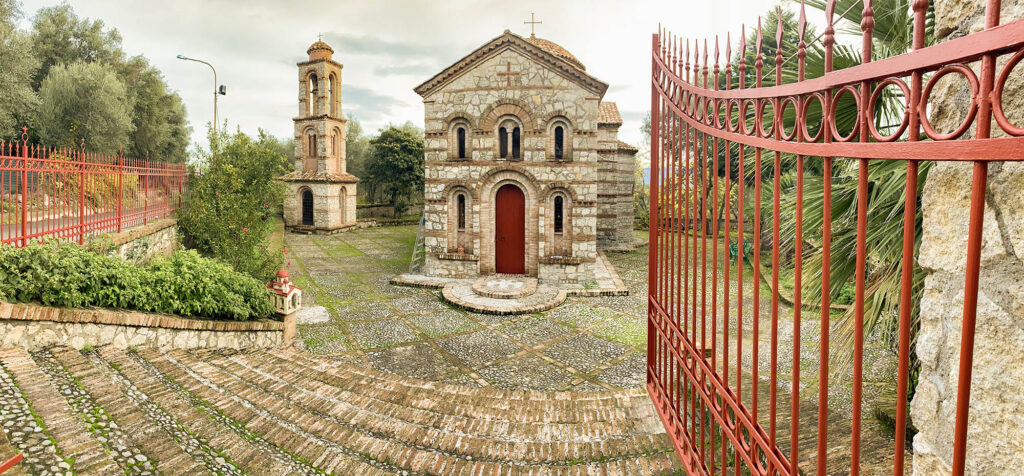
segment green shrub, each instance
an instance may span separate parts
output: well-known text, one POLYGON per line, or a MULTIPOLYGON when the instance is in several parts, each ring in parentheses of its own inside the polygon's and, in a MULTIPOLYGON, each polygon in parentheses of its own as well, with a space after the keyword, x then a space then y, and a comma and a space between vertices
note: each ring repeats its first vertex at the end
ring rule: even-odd
POLYGON ((283 196, 284 184, 275 179, 287 171, 287 159, 279 152, 277 140, 261 131, 255 140, 240 132, 229 134, 223 131, 210 135, 210 149, 214 153, 202 153, 193 167, 189 180, 189 190, 182 208, 178 213, 178 227, 183 246, 199 251, 202 255, 222 260, 238 271, 262 280, 269 280, 280 268, 282 257, 280 251, 269 251, 269 237, 272 231, 272 219, 278 212, 283 196))
POLYGON ((236 271, 221 261, 201 257, 194 251, 179 251, 168 257, 159 258, 147 266, 137 266, 115 257, 95 253, 75 244, 42 243, 19 249, 11 246, 0 247, 0 297, 21 302, 38 302, 48 306, 67 307, 95 306, 243 321, 250 319, 269 317, 273 312, 264 283, 236 271))

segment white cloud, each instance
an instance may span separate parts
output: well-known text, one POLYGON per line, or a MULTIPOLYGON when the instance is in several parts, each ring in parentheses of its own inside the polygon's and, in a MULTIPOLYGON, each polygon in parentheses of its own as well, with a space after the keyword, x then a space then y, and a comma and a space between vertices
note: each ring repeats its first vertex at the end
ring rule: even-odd
MULTIPOLYGON (((132 0, 71 0, 71 4, 80 16, 100 19, 121 32, 127 54, 144 54, 163 72, 170 86, 182 95, 194 128, 193 141, 205 137, 204 125, 212 119, 212 76, 205 66, 175 59, 178 53, 206 60, 216 65, 219 82, 228 86, 228 94, 219 101, 220 118, 250 133, 261 127, 280 137, 292 136, 292 120, 297 110, 297 76, 295 63, 305 59, 305 49, 321 34, 335 49, 334 58, 343 64, 343 108, 358 117, 367 131, 409 120, 422 125, 422 101, 411 89, 506 29, 526 36, 530 26, 522 24, 532 10, 543 24, 537 25, 537 35, 563 45, 583 62, 591 74, 612 85, 605 99, 617 102, 624 119, 621 137, 632 144, 640 140, 639 124, 650 105, 649 83, 651 35, 660 23, 687 37, 714 39, 714 34, 737 33, 741 22, 752 24, 776 2, 772 0, 665 1, 642 0, 627 2, 608 0, 523 0, 512 4, 502 1, 425 1, 403 0, 367 1, 178 0, 163 2, 132 0)), ((25 0, 23 10, 30 18, 38 8, 58 4, 52 0, 25 0)))

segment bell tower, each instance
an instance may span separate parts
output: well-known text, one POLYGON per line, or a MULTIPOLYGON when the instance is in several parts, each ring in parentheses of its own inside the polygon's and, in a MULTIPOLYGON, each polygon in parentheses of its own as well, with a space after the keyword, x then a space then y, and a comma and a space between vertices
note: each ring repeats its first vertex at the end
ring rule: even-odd
POLYGON ((308 60, 298 62, 298 114, 294 119, 295 170, 281 177, 290 190, 284 201, 285 226, 293 231, 313 233, 332 233, 353 227, 356 223, 356 185, 359 179, 347 173, 345 144, 347 122, 342 113, 341 88, 341 74, 343 65, 331 59, 335 50, 320 39, 307 49, 308 60))
POLYGON ((345 141, 346 121, 342 113, 341 88, 341 76, 343 65, 332 60, 333 48, 321 41, 317 41, 307 50, 308 60, 298 63, 298 81, 299 85, 298 116, 294 118, 296 170, 307 172, 345 173, 345 141))

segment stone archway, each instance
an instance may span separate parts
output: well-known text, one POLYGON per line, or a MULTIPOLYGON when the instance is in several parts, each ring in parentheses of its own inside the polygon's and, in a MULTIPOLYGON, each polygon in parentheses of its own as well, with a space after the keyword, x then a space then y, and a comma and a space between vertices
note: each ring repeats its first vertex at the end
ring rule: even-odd
POLYGON ((529 276, 536 276, 538 271, 538 241, 539 231, 538 224, 539 216, 538 203, 540 192, 534 179, 524 171, 510 168, 494 170, 483 177, 479 195, 480 210, 479 215, 481 230, 479 242, 480 248, 479 274, 490 274, 498 272, 495 259, 496 242, 500 237, 495 235, 497 220, 497 193, 507 185, 512 185, 523 194, 524 210, 523 232, 524 236, 524 270, 522 274, 529 276))
POLYGON ((309 188, 300 189, 301 209, 301 224, 304 226, 315 226, 314 211, 314 197, 312 192, 309 188))

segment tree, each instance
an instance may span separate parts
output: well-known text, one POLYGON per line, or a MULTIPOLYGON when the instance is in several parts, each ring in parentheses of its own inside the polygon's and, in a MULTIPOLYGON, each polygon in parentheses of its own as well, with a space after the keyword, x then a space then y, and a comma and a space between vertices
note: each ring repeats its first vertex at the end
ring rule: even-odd
POLYGON ((209 152, 201 152, 189 178, 189 194, 180 211, 178 224, 183 244, 205 255, 225 261, 237 270, 267 282, 280 265, 282 254, 268 250, 273 216, 283 196, 283 184, 276 180, 288 167, 287 158, 280 152, 278 140, 261 130, 256 140, 240 132, 230 135, 224 127, 215 136, 211 131, 209 152))
POLYGON ((400 127, 392 125, 381 131, 379 135, 369 141, 372 147, 368 171, 368 179, 388 198, 390 205, 394 207, 395 216, 400 216, 407 208, 415 191, 422 189, 424 181, 424 146, 422 133, 410 122, 400 127))
POLYGON ((42 62, 33 84, 37 88, 48 75, 51 68, 61 64, 67 65, 77 62, 93 63, 97 62, 113 65, 120 63, 124 55, 121 49, 121 35, 114 29, 104 31, 104 23, 99 20, 80 19, 74 12, 70 5, 64 4, 58 6, 40 9, 35 16, 33 23, 32 48, 33 54, 42 62))
POLYGON ((44 142, 53 146, 75 146, 79 139, 85 138, 90 149, 106 153, 117 152, 120 145, 126 144, 130 133, 134 130, 131 120, 131 110, 124 85, 110 69, 96 63, 79 63, 66 66, 60 65, 53 68, 40 87, 40 104, 35 126, 44 142))
POLYGON ((38 60, 32 55, 30 35, 16 29, 15 21, 21 16, 19 5, 13 0, 0 0, 0 65, 4 65, 0 70, 0 139, 11 139, 20 135, 20 127, 28 123, 38 105, 38 97, 30 84, 39 66, 38 60))
POLYGON ((363 177, 367 175, 367 171, 370 149, 370 138, 364 135, 360 121, 355 117, 349 114, 348 118, 346 136, 346 156, 347 172, 358 177, 363 177))
POLYGON ((151 67, 145 57, 137 56, 130 59, 121 66, 120 76, 124 79, 130 104, 132 104, 132 124, 136 127, 131 135, 127 153, 137 157, 149 156, 165 161, 178 163, 184 161, 186 155, 187 137, 190 133, 190 129, 187 125, 184 107, 178 95, 170 93, 159 71, 151 67))

